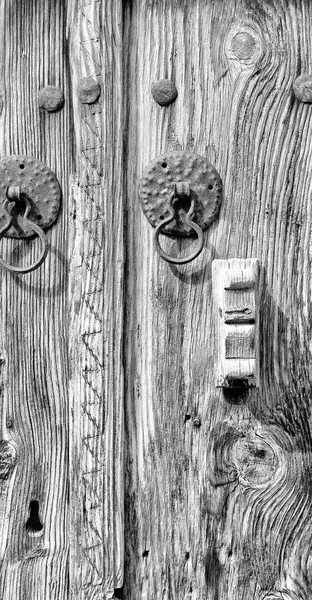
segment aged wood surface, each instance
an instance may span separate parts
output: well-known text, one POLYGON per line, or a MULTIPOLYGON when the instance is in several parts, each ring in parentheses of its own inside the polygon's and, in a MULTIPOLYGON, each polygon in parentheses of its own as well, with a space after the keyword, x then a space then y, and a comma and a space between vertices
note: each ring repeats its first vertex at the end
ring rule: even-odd
MULTIPOLYGON (((68 395, 67 340, 68 336, 67 311, 67 282, 66 239, 68 206, 66 188, 71 165, 70 107, 66 63, 64 2, 18 2, 3 0, 0 5, 1 51, 0 59, 2 106, 0 144, 2 154, 25 154, 40 159, 54 171, 64 192, 61 213, 56 224, 47 232, 51 248, 44 264, 38 271, 22 276, 1 271, 0 318, 1 328, 1 439, 14 447, 16 452, 16 463, 7 479, 0 478, 1 515, 0 568, 0 596, 2 600, 29 598, 33 600, 66 598, 68 585, 68 521, 67 517, 68 489, 68 395), (64 91, 66 102, 63 111, 49 114, 39 109, 37 97, 39 89, 47 84, 57 85, 64 91)), ((38 240, 24 241, 9 240, 1 242, 1 254, 14 262, 25 265, 33 262, 40 248, 38 240)), ((0 455, 2 465, 4 458, 2 446, 0 455)))
MULTIPOLYGON (((1 385, 0 498, 1 534, 0 600, 17 599, 50 600, 111 598, 123 583, 123 375, 122 369, 123 274, 122 182, 121 19, 119 2, 99 2, 95 0, 18 3, 12 0, 2 0, 1 5, 1 123, 0 128, 1 154, 26 154, 41 159, 56 173, 63 191, 61 215, 48 234, 51 248, 43 267, 29 276, 15 276, 1 271, 0 321, 1 325, 1 385), (38 107, 38 90, 48 84, 60 86, 65 96, 65 106, 58 112, 49 114, 38 107), (81 77, 91 76, 101 84, 102 96, 91 105, 79 103, 77 90, 81 77)), ((38 241, 21 242, 1 240, 1 253, 22 264, 30 264, 39 248, 38 241)))
MULTIPOLYGON (((124 598, 130 599, 278 599, 311 599, 311 393, 311 217, 312 157, 311 146, 312 108, 293 98, 292 81, 302 72, 311 70, 311 45, 312 5, 306 0, 235 1, 219 0, 136 0, 124 3, 124 85, 127 104, 126 172, 127 176, 126 389, 126 556, 124 598), (152 246, 152 229, 138 206, 138 183, 146 164, 164 152, 178 149, 191 150, 208 157, 222 175, 225 193, 219 219, 205 235, 206 243, 203 253, 192 265, 171 268, 156 255, 152 246), (261 320, 261 387, 241 394, 216 389, 214 366, 215 338, 211 286, 211 265, 213 258, 259 258, 261 265, 260 284, 261 320), (179 96, 168 108, 159 107, 150 94, 153 82, 164 77, 174 80, 179 96)), ((162 242, 168 252, 189 252, 190 242, 167 239, 162 242)))
MULTIPOLYGON (((312 592, 311 569, 311 344, 311 193, 312 189, 311 108, 293 97, 292 81, 311 66, 312 7, 307 0, 193 0, 135 0, 122 2, 89 0, 19 2, 4 0, 0 3, 1 23, 0 154, 26 153, 44 161, 56 174, 64 191, 60 217, 48 234, 52 248, 42 269, 22 277, 0 272, 1 374, 0 501, 0 600, 51 600, 108 598, 182 600, 310 600, 312 592), (206 234, 204 251, 194 264, 171 267, 154 254, 151 228, 138 206, 138 183, 144 167, 163 151, 187 149, 208 157, 223 177, 224 195, 220 216, 206 234), (211 260, 249 257, 260 260, 260 387, 243 393, 215 388, 216 323, 212 297, 211 260), (38 108, 37 91, 49 83, 63 89, 66 103, 60 112, 49 114, 38 108), (164 77, 173 78, 179 95, 170 107, 160 107, 151 96, 152 83, 164 77), (80 77, 91 76, 101 84, 101 97, 93 104, 80 104, 77 92, 80 77), (125 371, 126 478, 125 483, 125 574, 123 579, 123 367, 125 371), (123 174, 125 178, 125 229, 122 208, 123 174), (122 85, 121 47, 124 58, 122 85), (126 282, 122 277, 126 258, 126 282)), ((17 242, 1 240, 1 252, 24 265, 38 252, 38 241, 17 242)), ((166 239, 161 242, 169 253, 190 253, 191 240, 166 239)))
POLYGON ((123 276, 122 135, 122 100, 120 10, 119 2, 102 2, 84 0, 74 5, 69 21, 71 44, 71 56, 76 154, 76 174, 73 181, 72 194, 71 232, 72 238, 70 340, 71 362, 70 389, 71 404, 70 441, 70 472, 71 476, 70 505, 71 518, 70 525, 70 598, 83 600, 110 598, 123 582, 123 444, 123 378, 122 355, 123 299, 123 276), (98 101, 89 105, 80 103, 76 95, 80 79, 90 75, 102 85, 102 95, 98 101))

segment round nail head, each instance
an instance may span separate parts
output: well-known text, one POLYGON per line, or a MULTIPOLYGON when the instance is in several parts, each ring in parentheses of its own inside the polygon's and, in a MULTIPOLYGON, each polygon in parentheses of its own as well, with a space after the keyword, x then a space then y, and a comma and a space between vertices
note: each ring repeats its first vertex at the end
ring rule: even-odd
POLYGON ((151 92, 154 99, 160 106, 167 106, 174 102, 178 95, 178 93, 175 84, 170 80, 166 79, 162 79, 153 83, 151 88, 151 92))
POLYGON ((302 74, 294 81, 293 87, 294 93, 297 99, 304 103, 312 103, 312 75, 308 74, 302 74))
POLYGON ((55 112, 62 108, 64 101, 64 95, 61 89, 55 86, 48 85, 40 89, 38 97, 39 106, 48 112, 55 112))
POLYGON ((86 104, 91 104, 95 102, 98 98, 100 94, 101 89, 99 84, 94 78, 90 77, 80 78, 77 89, 78 97, 81 103, 86 104))

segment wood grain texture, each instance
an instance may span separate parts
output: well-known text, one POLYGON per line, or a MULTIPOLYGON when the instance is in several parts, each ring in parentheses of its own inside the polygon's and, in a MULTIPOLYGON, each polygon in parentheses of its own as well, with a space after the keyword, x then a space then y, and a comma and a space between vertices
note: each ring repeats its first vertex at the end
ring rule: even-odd
MULTIPOLYGON (((311 511, 311 194, 312 190, 311 107, 295 100, 291 84, 300 73, 310 71, 312 7, 306 0, 235 1, 137 0, 124 3, 125 94, 127 101, 126 172, 127 176, 126 383, 127 480, 126 485, 126 561, 124 598, 130 599, 275 599, 308 600, 312 594, 310 517, 311 511), (162 262, 152 248, 152 229, 138 207, 138 184, 144 167, 161 153, 176 149, 191 150, 207 157, 221 174, 225 191, 219 219, 205 235, 205 249, 195 263, 177 268, 162 262), (211 288, 211 259, 248 258, 260 259, 261 343, 261 388, 237 394, 215 389, 214 355, 215 337, 211 288), (172 78, 179 92, 176 101, 168 108, 159 107, 150 94, 152 82, 162 78, 172 78)), ((168 254, 189 252, 191 241, 171 239, 162 242, 168 254)))
MULTIPOLYGON (((66 63, 65 24, 66 15, 63 1, 18 3, 11 0, 3 0, 0 5, 1 49, 0 67, 3 104, 0 131, 1 156, 8 154, 24 154, 35 157, 47 164, 57 176, 63 191, 63 199, 61 213, 56 223, 47 233, 51 248, 44 264, 38 271, 22 276, 0 271, 1 375, 1 438, 16 448, 16 462, 10 478, 0 481, 1 524, 0 565, 0 596, 3 600, 29 598, 33 600, 66 598, 68 589, 68 531, 67 508, 68 484, 68 392, 67 343, 68 336, 67 313, 67 267, 66 263, 67 193, 68 174, 71 168, 71 149, 68 84, 66 63), (58 85, 64 92, 66 101, 63 111, 49 115, 38 108, 38 90, 46 84, 58 85), (38 513, 43 529, 37 532, 25 527, 30 518, 30 502, 38 502, 38 513)), ((1 254, 13 262, 25 265, 33 262, 40 248, 39 240, 18 241, 10 239, 1 242, 1 254)))
MULTIPOLYGON (((1 272, 1 296, 0 300, 2 400, 1 404, 0 485, 1 546, 0 600, 28 598, 46 600, 113 598, 114 589, 123 586, 123 389, 122 354, 123 294, 122 161, 120 3, 90 1, 17 3, 7 0, 1 3, 1 36, 2 52, 0 61, 3 107, 0 125, 1 154, 26 154, 41 159, 56 173, 64 193, 60 217, 48 234, 51 248, 44 266, 30 275, 21 277, 1 272), (65 93, 65 106, 60 112, 49 114, 38 108, 38 90, 47 84, 58 85, 65 93), (77 93, 78 80, 88 75, 95 77, 104 89, 102 97, 92 105, 81 105, 77 93), (36 533, 29 529, 30 504, 44 528, 36 533)), ((22 265, 31 262, 38 251, 38 241, 17 242, 1 240, 1 252, 22 265)))
POLYGON ((70 434, 70 501, 71 521, 70 598, 84 600, 112 598, 115 588, 121 588, 123 580, 123 444, 123 367, 122 362, 123 300, 122 111, 121 36, 119 29, 121 23, 119 2, 99 2, 95 0, 73 2, 68 21, 70 36, 75 138, 76 142, 76 174, 73 180, 71 209, 70 328, 70 348, 71 366, 70 383, 71 411, 70 434), (102 95, 95 103, 88 105, 79 103, 77 89, 81 78, 92 76, 102 87, 102 95))

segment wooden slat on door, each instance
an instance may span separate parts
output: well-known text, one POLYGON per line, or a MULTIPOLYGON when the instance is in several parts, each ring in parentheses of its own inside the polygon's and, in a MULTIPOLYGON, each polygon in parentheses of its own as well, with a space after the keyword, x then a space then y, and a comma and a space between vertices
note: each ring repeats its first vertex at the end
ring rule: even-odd
MULTIPOLYGON (((286 599, 311 598, 311 571, 309 567, 311 496, 309 484, 311 456, 311 315, 311 142, 312 108, 295 100, 291 85, 300 72, 311 71, 311 6, 306 0, 273 2, 214 0, 176 1, 136 0, 124 3, 125 94, 127 98, 127 263, 126 426, 127 430, 126 543, 125 596, 129 599, 262 599, 274 589, 276 599, 284 589, 286 599), (152 229, 140 210, 137 187, 144 167, 161 153, 181 149, 207 156, 220 172, 225 187, 220 217, 205 235, 205 247, 200 257, 188 266, 176 267, 162 262, 152 246, 152 229), (211 286, 211 265, 213 258, 236 258, 258 258, 261 265, 261 389, 237 394, 215 389, 215 328, 211 286), (157 105, 151 95, 151 84, 164 76, 175 81, 179 98, 168 109, 157 105)), ((170 252, 188 253, 191 242, 163 239, 163 247, 170 252)))
MULTIPOLYGON (((72 165, 69 88, 67 77, 65 33, 66 12, 62 1, 48 2, 14 2, 5 0, 1 4, 1 87, 3 98, 0 142, 1 154, 24 154, 40 159, 55 172, 63 192, 62 206, 58 220, 47 233, 51 247, 43 266, 33 273, 21 276, 0 270, 0 311, 1 355, 4 359, 1 371, 2 396, 1 401, 1 439, 16 445, 17 461, 11 480, 0 481, 1 491, 7 488, 7 495, 1 495, 1 532, 0 597, 4 600, 15 599, 54 600, 67 597, 68 589, 68 375, 67 352, 68 330, 68 270, 66 253, 67 241, 68 206, 67 184, 72 165), (50 114, 38 108, 38 90, 48 84, 60 86, 66 98, 64 108, 59 112, 50 114), (35 516, 38 515, 43 529, 39 531, 35 516)), ((18 241, 10 239, 1 242, 0 254, 23 265, 32 263, 39 252, 39 240, 18 241)))
POLYGON ((123 326, 123 193, 122 134, 121 18, 119 1, 101 2, 84 0, 69 14, 70 46, 70 62, 72 70, 76 172, 72 182, 71 192, 70 345, 70 390, 71 402, 70 441, 70 537, 71 541, 70 562, 70 598, 91 599, 113 598, 114 590, 123 587, 123 521, 124 501, 123 444, 123 375, 122 352, 123 326), (77 94, 80 78, 91 76, 101 84, 101 98, 93 104, 80 104, 77 94))

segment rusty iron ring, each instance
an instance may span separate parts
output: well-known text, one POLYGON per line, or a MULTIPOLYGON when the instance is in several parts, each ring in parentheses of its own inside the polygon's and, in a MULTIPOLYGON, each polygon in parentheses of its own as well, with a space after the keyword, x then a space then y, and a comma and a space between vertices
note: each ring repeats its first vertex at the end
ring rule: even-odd
POLYGON ((192 229, 194 230, 198 238, 198 243, 196 248, 189 256, 182 258, 175 258, 168 255, 161 247, 159 241, 159 236, 163 229, 176 218, 175 210, 173 206, 178 197, 175 189, 175 191, 171 194, 168 205, 168 208, 170 215, 159 223, 155 229, 153 238, 154 246, 156 250, 162 259, 169 263, 176 264, 187 264, 196 258, 202 251, 204 244, 204 240, 203 231, 200 226, 190 219, 193 216, 195 204, 192 198, 190 207, 184 218, 184 223, 192 229))
MULTIPOLYGON (((45 259, 49 248, 47 238, 43 230, 34 222, 27 218, 29 213, 31 210, 31 205, 27 197, 22 198, 26 205, 24 214, 20 217, 26 224, 30 228, 37 234, 41 241, 42 245, 41 253, 37 261, 31 265, 26 267, 16 267, 7 263, 0 257, 0 266, 9 271, 21 274, 32 272, 41 266, 45 259)), ((15 203, 20 201, 21 190, 19 186, 9 186, 6 193, 6 198, 2 206, 3 213, 6 219, 6 223, 0 230, 0 241, 12 225, 13 219, 9 212, 8 207, 9 203, 15 203)))

